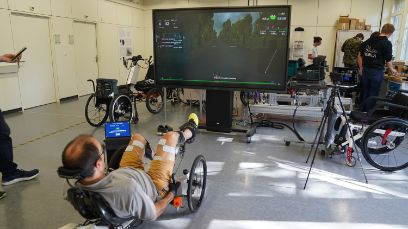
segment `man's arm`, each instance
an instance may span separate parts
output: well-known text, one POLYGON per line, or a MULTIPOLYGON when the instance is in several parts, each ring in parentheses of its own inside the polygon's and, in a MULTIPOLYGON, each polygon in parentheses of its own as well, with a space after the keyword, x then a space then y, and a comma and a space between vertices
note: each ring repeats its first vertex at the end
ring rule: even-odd
POLYGON ((163 199, 155 203, 156 213, 156 219, 164 212, 166 208, 174 198, 174 194, 171 192, 169 192, 163 199))
POLYGON ((359 75, 362 75, 363 62, 361 52, 360 50, 358 53, 357 64, 358 62, 358 67, 359 75))
POLYGON ((394 68, 392 62, 393 61, 389 61, 387 62, 386 63, 386 64, 388 68, 392 75, 396 75, 397 73, 397 72, 394 68))

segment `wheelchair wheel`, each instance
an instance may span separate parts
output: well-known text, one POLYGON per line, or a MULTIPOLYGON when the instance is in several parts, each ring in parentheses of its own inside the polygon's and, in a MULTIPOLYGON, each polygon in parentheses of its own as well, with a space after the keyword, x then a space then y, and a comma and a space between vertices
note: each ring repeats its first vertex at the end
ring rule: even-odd
POLYGON ((404 120, 396 118, 388 118, 384 119, 381 119, 375 122, 364 132, 363 139, 363 148, 362 153, 367 162, 374 167, 384 171, 397 171, 408 167, 408 136, 407 138, 408 130, 408 122, 404 120))
POLYGON ((189 175, 188 183, 187 198, 189 208, 191 212, 196 212, 201 205, 203 199, 205 194, 206 185, 207 171, 207 167, 205 158, 201 155, 200 155, 195 158, 195 159, 192 165, 189 175))
POLYGON ((163 108, 163 93, 157 88, 152 88, 147 92, 146 99, 146 106, 149 112, 155 114, 159 113, 163 108))
POLYGON ((108 105, 104 103, 98 104, 96 103, 96 99, 95 94, 91 94, 86 103, 85 108, 85 117, 87 122, 92 126, 96 127, 100 126, 104 123, 105 123, 108 117, 108 105))
POLYGON ((122 94, 115 97, 110 104, 109 113, 110 120, 113 122, 122 122, 120 121, 127 122, 132 120, 133 114, 132 102, 128 95, 124 95, 122 94))

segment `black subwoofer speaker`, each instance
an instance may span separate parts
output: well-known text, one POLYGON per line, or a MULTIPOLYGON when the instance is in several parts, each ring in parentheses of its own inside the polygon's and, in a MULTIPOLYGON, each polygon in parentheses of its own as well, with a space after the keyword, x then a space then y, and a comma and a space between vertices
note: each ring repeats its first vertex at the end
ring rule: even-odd
POLYGON ((232 123, 233 98, 233 91, 211 90, 206 90, 206 129, 210 131, 224 132, 231 133, 232 123))

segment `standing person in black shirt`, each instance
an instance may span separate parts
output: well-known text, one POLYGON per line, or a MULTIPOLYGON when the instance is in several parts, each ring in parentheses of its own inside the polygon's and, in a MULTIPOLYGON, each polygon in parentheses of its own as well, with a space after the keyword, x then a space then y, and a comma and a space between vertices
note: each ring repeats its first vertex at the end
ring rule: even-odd
POLYGON ((391 74, 395 74, 398 72, 393 68, 392 61, 392 45, 388 38, 392 35, 395 30, 394 26, 388 23, 383 26, 380 35, 375 37, 371 37, 360 46, 358 58, 359 74, 362 75, 363 95, 362 97, 363 101, 361 101, 363 105, 362 110, 367 112, 375 106, 375 101, 367 101, 368 98, 372 96, 378 96, 384 76, 384 65, 386 64, 391 74))

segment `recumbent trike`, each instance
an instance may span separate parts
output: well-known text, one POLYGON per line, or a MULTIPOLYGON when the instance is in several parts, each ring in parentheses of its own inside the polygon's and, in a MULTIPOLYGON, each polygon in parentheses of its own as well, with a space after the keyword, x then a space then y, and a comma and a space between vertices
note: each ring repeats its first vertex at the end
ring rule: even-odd
MULTIPOLYGON (((100 194, 90 191, 84 190, 75 185, 79 180, 81 172, 80 170, 75 170, 67 169, 63 167, 59 167, 57 172, 60 177, 66 179, 70 187, 67 192, 67 199, 86 221, 79 226, 84 226, 92 224, 97 225, 106 226, 110 228, 134 228, 141 224, 141 220, 135 217, 121 218, 116 215, 113 210, 100 194), (77 180, 74 184, 69 180, 77 180)), ((182 175, 176 178, 177 171, 184 157, 185 150, 185 143, 178 146, 179 150, 176 156, 172 178, 172 182, 183 182, 177 191, 172 205, 177 209, 186 207, 185 198, 187 201, 187 206, 191 212, 196 212, 200 207, 204 197, 206 188, 207 168, 206 160, 203 155, 197 155, 189 171, 185 168, 182 175)), ((119 163, 127 146, 122 146, 116 150, 108 164, 109 170, 111 171, 119 168, 119 163)))

